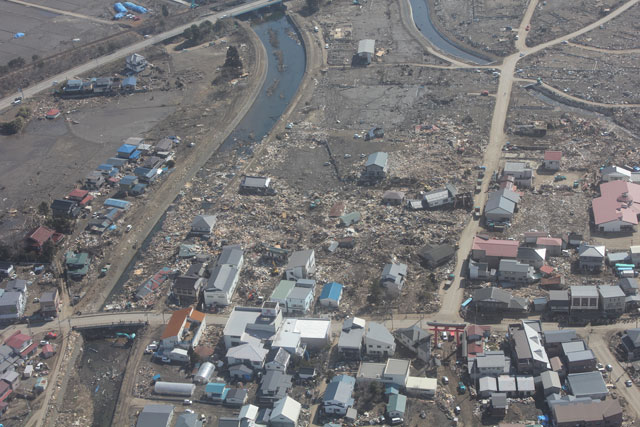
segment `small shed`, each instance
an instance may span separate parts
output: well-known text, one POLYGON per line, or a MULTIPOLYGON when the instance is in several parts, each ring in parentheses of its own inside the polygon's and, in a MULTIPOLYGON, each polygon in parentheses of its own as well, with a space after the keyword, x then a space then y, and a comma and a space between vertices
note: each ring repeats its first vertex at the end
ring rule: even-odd
POLYGON ((154 394, 184 396, 191 397, 196 387, 194 384, 186 383, 169 382, 161 381, 157 381, 154 386, 154 394))
POLYGON ((375 40, 371 39, 364 39, 359 41, 358 45, 357 56, 358 61, 362 64, 367 65, 371 63, 375 53, 375 40))
POLYGON ((400 394, 390 394, 389 397, 388 403, 386 406, 386 411, 390 419, 391 418, 400 418, 404 417, 405 412, 406 408, 407 396, 400 394))
POLYGON ((404 192, 399 191, 395 191, 389 190, 384 193, 382 198, 382 202, 387 205, 402 205, 405 196, 404 192))

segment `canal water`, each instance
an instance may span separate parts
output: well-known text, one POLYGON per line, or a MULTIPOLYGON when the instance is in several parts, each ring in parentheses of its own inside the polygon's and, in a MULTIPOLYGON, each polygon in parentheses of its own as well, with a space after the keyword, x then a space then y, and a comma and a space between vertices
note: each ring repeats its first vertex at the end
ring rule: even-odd
MULTIPOLYGON (((221 146, 220 150, 229 150, 236 149, 248 153, 252 153, 252 146, 261 141, 270 131, 289 105, 301 82, 306 68, 306 52, 299 33, 288 17, 281 13, 252 25, 253 29, 259 37, 266 49, 268 62, 266 78, 258 96, 245 116, 240 122, 236 128, 225 140, 221 146)), ((114 297, 122 293, 125 284, 129 281, 132 272, 144 253, 148 248, 157 232, 161 230, 167 213, 165 213, 153 228, 121 275, 102 308, 111 303, 114 297)), ((140 278, 141 283, 148 277, 140 278)))
POLYGON ((492 62, 482 57, 470 53, 461 49, 440 33, 434 26, 431 20, 427 0, 409 0, 415 25, 428 41, 441 51, 447 54, 463 60, 472 62, 481 65, 486 65, 492 62))
POLYGON ((222 145, 221 150, 237 149, 239 144, 245 147, 259 141, 268 134, 288 106, 291 100, 296 93, 301 82, 306 68, 306 54, 300 35, 289 19, 284 14, 281 18, 269 20, 254 25, 253 28, 266 48, 268 62, 266 79, 260 93, 248 112, 235 129, 227 138, 222 145))

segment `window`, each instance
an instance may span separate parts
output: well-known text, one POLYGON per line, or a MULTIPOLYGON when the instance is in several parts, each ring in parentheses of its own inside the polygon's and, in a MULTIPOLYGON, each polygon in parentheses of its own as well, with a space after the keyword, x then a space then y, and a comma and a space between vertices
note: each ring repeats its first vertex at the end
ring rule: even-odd
POLYGON ((573 305, 576 306, 580 306, 580 299, 578 298, 574 298, 573 301, 573 305))
POLYGON ((597 300, 595 298, 591 298, 590 300, 590 304, 588 304, 592 307, 596 307, 597 305, 597 300))
POLYGON ((589 299, 587 298, 582 298, 581 302, 581 306, 586 307, 589 305, 589 299))

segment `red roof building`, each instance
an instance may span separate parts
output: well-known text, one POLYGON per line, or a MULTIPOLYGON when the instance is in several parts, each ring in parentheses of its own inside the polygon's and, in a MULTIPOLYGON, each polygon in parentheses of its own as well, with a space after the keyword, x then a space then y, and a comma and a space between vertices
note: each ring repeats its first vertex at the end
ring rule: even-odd
POLYGON ((78 189, 74 189, 67 195, 67 199, 73 200, 79 202, 85 197, 87 196, 89 192, 88 190, 78 189))
POLYGON ((47 344, 43 346, 41 351, 40 356, 45 359, 49 358, 55 355, 55 350, 52 344, 47 344))
POLYGON ((43 246, 46 242, 50 240, 55 233, 55 231, 49 228, 44 226, 40 226, 31 234, 27 238, 28 243, 30 247, 35 248, 33 249, 41 250, 43 246))
POLYGON ((13 350, 15 354, 21 357, 27 357, 33 353, 34 353, 37 348, 37 343, 34 343, 32 337, 28 335, 24 334, 19 330, 9 337, 4 343, 13 350))
POLYGON ((51 120, 55 119, 60 116, 61 113, 59 109, 57 109, 53 108, 48 111, 47 112, 45 116, 46 118, 51 120))
POLYGON ((475 236, 473 242, 471 256, 473 260, 481 262, 488 262, 489 266, 496 269, 501 259, 516 259, 518 250, 520 243, 515 240, 487 239, 477 236, 475 236))
POLYGON ((552 274, 554 270, 553 267, 552 267, 548 265, 545 265, 540 268, 540 272, 544 274, 546 276, 548 276, 552 274))
POLYGON ((605 232, 610 232, 631 231, 635 230, 638 223, 638 215, 640 215, 640 185, 627 182, 621 180, 617 180, 600 184, 600 197, 596 198, 592 201, 592 208, 594 216, 594 221, 598 231, 605 232))
POLYGON ((11 394, 12 390, 9 384, 3 381, 0 381, 0 402, 4 402, 11 394))
POLYGON ((554 161, 560 161, 562 158, 562 152, 560 151, 545 151, 544 155, 544 159, 545 161, 549 160, 554 161))

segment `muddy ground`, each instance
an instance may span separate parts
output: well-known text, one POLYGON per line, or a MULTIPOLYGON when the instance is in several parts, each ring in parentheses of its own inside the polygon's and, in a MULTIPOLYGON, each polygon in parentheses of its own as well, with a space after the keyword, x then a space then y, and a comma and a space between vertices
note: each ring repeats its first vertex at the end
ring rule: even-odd
POLYGON ((84 340, 80 356, 76 360, 74 369, 72 369, 62 404, 62 408, 58 408, 59 414, 55 426, 61 426, 72 425, 73 421, 82 425, 103 426, 111 426, 111 421, 124 374, 124 370, 130 354, 128 340, 124 338, 109 339, 84 340))
MULTIPOLYGON (((563 36, 579 29, 595 21, 606 14, 606 9, 613 9, 625 2, 618 0, 605 0, 597 2, 585 0, 573 1, 575 0, 562 0, 558 1, 548 1, 539 3, 533 15, 531 22, 531 30, 527 39, 527 46, 533 46, 563 36)), ((607 26, 611 26, 610 22, 607 26)))
POLYGON ((571 41, 578 43, 598 48, 616 51, 614 50, 637 49, 640 45, 636 36, 637 34, 640 16, 640 5, 635 5, 619 16, 612 20, 602 28, 597 28, 571 41))
POLYGON ((431 13, 435 13, 435 23, 440 30, 461 44, 471 47, 480 51, 498 56, 505 56, 515 51, 514 43, 516 32, 527 6, 527 0, 508 1, 504 0, 479 0, 459 1, 427 0, 432 7, 431 13))
POLYGON ((606 51, 602 52, 589 50, 571 45, 561 45, 543 51, 525 58, 519 64, 528 74, 542 79, 546 83, 570 95, 589 101, 610 104, 640 104, 640 98, 634 88, 638 86, 637 64, 640 59, 640 53, 611 54, 606 51))

